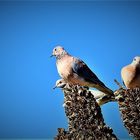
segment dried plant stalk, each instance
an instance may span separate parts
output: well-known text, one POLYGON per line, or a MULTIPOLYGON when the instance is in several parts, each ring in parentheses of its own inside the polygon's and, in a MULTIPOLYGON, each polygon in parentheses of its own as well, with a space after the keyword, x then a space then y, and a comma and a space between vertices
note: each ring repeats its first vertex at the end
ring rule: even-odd
POLYGON ((67 85, 66 85, 64 90, 63 88, 64 96, 64 106, 66 115, 68 119, 68 124, 69 127, 67 131, 62 128, 59 128, 58 130, 58 134, 55 138, 55 140, 115 140, 118 138, 113 134, 113 130, 104 123, 104 120, 102 115, 101 110, 99 106, 93 96, 88 89, 79 86, 75 86, 69 87, 71 86, 67 85))

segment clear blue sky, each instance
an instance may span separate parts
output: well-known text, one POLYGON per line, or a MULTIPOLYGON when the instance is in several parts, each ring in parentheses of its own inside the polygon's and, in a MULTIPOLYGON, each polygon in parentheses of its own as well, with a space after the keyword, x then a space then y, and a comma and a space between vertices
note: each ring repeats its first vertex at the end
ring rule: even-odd
MULTIPOLYGON (((129 64, 135 55, 140 55, 140 2, 100 2, 79 2, 29 2, 4 2, 0 1, 0 82, 0 138, 53 138, 56 134, 59 127, 67 128, 67 120, 62 106, 63 102, 63 95, 60 89, 52 90, 56 80, 60 78, 57 72, 55 64, 55 59, 50 57, 52 50, 57 44, 61 45, 71 54, 80 58, 85 61, 88 65, 107 86, 114 90, 118 88, 114 81, 115 77, 121 83, 120 71, 123 66, 129 64)), ((109 126, 113 128, 114 132, 120 139, 125 138, 129 138, 128 134, 121 121, 117 103, 110 103, 103 106, 102 109, 105 121, 109 126)))

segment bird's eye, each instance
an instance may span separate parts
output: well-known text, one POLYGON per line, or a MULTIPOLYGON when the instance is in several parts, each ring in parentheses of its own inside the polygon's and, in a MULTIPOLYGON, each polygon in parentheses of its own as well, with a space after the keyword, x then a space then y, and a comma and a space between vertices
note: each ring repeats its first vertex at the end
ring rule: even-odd
POLYGON ((60 81, 59 83, 61 84, 63 82, 60 81))
POLYGON ((134 61, 136 61, 136 58, 134 58, 134 61))
POLYGON ((53 50, 56 51, 56 48, 53 50))

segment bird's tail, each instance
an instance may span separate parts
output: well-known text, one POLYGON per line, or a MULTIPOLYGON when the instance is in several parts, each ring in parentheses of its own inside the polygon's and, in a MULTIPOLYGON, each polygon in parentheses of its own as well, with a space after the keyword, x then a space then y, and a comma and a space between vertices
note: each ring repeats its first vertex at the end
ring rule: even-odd
POLYGON ((106 94, 110 95, 114 95, 112 90, 105 86, 99 85, 97 85, 97 89, 105 93, 106 94))

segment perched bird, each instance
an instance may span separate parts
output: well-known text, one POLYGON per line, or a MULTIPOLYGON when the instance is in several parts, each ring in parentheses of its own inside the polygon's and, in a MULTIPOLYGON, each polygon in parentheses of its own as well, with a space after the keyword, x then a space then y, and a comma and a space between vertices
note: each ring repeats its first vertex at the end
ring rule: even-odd
MULTIPOLYGON (((106 95, 106 94, 102 92, 97 90, 93 90, 89 89, 89 90, 96 100, 97 102, 100 106, 109 102, 116 101, 115 96, 113 95, 106 95)), ((67 84, 64 79, 61 79, 57 80, 55 85, 53 89, 58 88, 66 89, 65 88, 66 84, 67 84)))
MULTIPOLYGON (((66 85, 67 84, 64 79, 58 79, 56 82, 54 87, 53 88, 53 89, 58 88, 62 88, 63 89, 66 85)), ((106 94, 100 91, 96 90, 89 89, 89 91, 93 94, 95 99, 98 99, 106 95, 106 94)))
POLYGON ((140 58, 139 56, 135 56, 132 62, 132 63, 122 68, 121 73, 122 78, 124 83, 127 88, 132 88, 139 87, 140 89, 140 58))
POLYGON ((104 83, 99 80, 97 76, 93 73, 87 65, 81 60, 68 54, 64 48, 60 46, 58 46, 53 49, 52 57, 53 56, 55 56, 57 61, 56 62, 58 72, 62 79, 63 79, 68 83, 73 85, 77 85, 84 86, 93 87, 105 93, 106 94, 112 95, 113 93, 113 91, 107 87, 106 87, 104 83))

